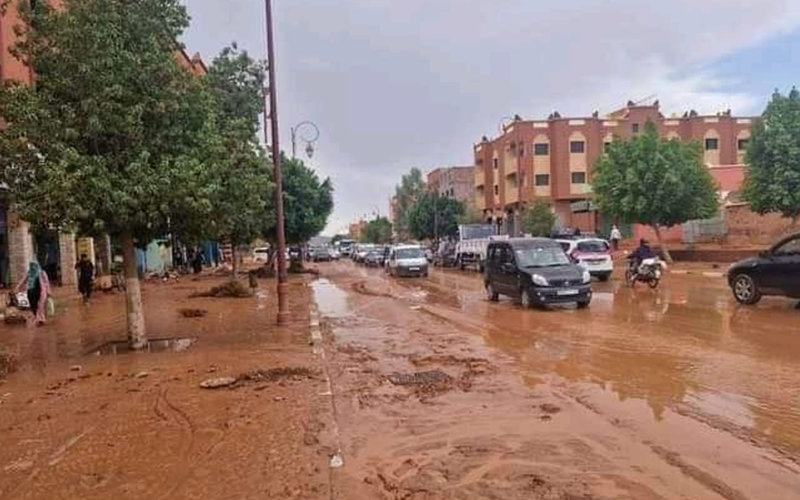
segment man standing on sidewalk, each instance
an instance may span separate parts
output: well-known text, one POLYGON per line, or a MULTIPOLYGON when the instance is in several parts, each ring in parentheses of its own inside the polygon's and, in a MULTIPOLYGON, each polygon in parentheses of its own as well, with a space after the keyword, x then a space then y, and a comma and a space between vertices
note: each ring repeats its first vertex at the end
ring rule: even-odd
POLYGON ((619 246, 619 242, 622 238, 622 235, 619 229, 616 225, 613 225, 610 234, 610 238, 613 250, 618 252, 619 246))
POLYGON ((85 253, 80 255, 80 260, 75 267, 78 273, 78 284, 79 290, 84 299, 84 303, 88 303, 90 298, 93 286, 94 270, 94 266, 85 253))

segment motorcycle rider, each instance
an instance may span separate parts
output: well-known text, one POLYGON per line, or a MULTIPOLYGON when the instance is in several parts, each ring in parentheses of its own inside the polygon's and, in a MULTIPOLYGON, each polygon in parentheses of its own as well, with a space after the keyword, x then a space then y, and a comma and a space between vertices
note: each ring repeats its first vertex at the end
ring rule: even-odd
POLYGON ((630 264, 634 274, 634 279, 638 276, 640 267, 644 260, 656 257, 655 253, 650 246, 648 240, 641 238, 639 247, 627 257, 630 261, 630 264))

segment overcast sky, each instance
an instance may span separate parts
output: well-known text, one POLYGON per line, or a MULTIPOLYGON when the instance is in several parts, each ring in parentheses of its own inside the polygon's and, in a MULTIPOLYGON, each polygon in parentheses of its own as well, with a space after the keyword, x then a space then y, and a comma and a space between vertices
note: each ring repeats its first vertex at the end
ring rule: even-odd
MULTIPOLYGON (((290 126, 306 119, 316 122, 322 132, 311 165, 323 176, 331 176, 335 187, 335 210, 325 234, 344 232, 349 221, 366 214, 388 213, 388 200, 401 175, 415 165, 425 170, 444 165, 469 165, 472 161, 472 145, 483 135, 495 136, 500 118, 516 113, 528 118, 541 118, 557 109, 562 115, 589 116, 594 109, 606 113, 632 100, 656 94, 666 115, 693 108, 706 113, 731 108, 735 114, 759 114, 774 87, 784 91, 800 80, 800 1, 788 0, 273 0, 276 31, 279 113, 283 150, 290 150, 290 126)), ((257 57, 264 58, 264 8, 261 0, 185 0, 193 23, 183 39, 190 53, 199 52, 208 63, 223 47, 234 41, 257 57)))

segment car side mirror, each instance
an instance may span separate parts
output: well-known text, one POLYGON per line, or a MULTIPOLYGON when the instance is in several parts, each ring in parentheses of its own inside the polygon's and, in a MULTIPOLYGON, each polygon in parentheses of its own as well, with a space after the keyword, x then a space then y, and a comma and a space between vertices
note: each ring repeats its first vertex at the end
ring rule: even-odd
POLYGON ((507 263, 503 263, 501 267, 502 271, 507 273, 511 273, 516 271, 516 267, 513 263, 505 262, 507 263))

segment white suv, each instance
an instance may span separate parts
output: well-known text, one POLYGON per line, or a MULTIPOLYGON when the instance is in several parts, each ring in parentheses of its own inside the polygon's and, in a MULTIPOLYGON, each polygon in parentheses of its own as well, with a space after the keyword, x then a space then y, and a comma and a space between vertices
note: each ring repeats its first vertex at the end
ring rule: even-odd
POLYGON ((600 281, 607 281, 613 271, 613 262, 610 244, 606 240, 598 238, 576 238, 574 239, 558 239, 556 240, 564 250, 566 254, 583 267, 593 276, 597 276, 600 281))

